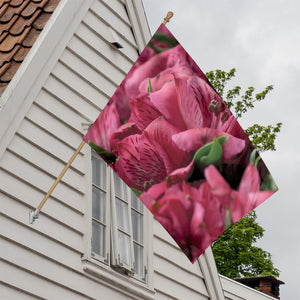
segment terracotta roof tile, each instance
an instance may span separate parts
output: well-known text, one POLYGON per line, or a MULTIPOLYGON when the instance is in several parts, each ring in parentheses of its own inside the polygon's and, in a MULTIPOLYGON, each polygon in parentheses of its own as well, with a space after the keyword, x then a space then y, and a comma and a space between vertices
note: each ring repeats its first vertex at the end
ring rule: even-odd
POLYGON ((16 45, 21 44, 27 36, 28 33, 30 33, 30 29, 28 26, 22 33, 21 35, 13 36, 15 35, 8 34, 4 40, 2 42, 0 46, 0 52, 7 52, 12 51, 15 46, 16 45))
POLYGON ((18 69, 20 65, 20 63, 12 61, 10 64, 9 68, 7 69, 5 73, 1 76, 0 81, 6 83, 10 82, 12 78, 18 69))
POLYGON ((0 23, 4 23, 9 22, 11 18, 15 15, 17 15, 21 13, 23 9, 27 6, 30 1, 31 0, 24 0, 20 6, 16 7, 14 7, 10 5, 9 6, 5 12, 0 19, 0 23))
POLYGON ((34 29, 36 28, 29 28, 30 30, 28 34, 22 43, 23 46, 26 47, 32 47, 32 46, 38 37, 40 32, 41 31, 34 29))
POLYGON ((10 29, 11 30, 9 30, 12 35, 19 35, 23 32, 25 27, 29 27, 35 20, 41 12, 41 9, 38 9, 31 17, 26 19, 22 17, 22 16, 18 18, 18 19, 10 29))
POLYGON ((54 11, 57 6, 59 4, 57 3, 61 0, 49 0, 45 7, 44 8, 44 12, 49 13, 55 12, 54 11))
POLYGON ((0 77, 5 73, 10 66, 11 63, 10 62, 6 62, 5 65, 4 63, 2 67, 1 65, 0 72, 0 77))
POLYGON ((28 47, 30 48, 21 47, 21 45, 18 50, 13 57, 13 60, 17 62, 21 62, 23 61, 30 50, 32 48, 28 47))
POLYGON ((1 53, 0 60, 0 67, 2 67, 6 62, 10 62, 16 53, 20 50, 21 46, 22 45, 18 45, 14 47, 12 51, 4 53, 1 53))
POLYGON ((33 27, 38 30, 42 30, 51 16, 51 13, 42 13, 44 14, 40 14, 40 15, 35 21, 33 24, 33 27))
POLYGON ((17 70, 23 61, 49 19, 52 13, 60 2, 60 0, 0 0, 0 94, 4 91, 17 70))
POLYGON ((1 36, 3 32, 8 32, 9 30, 16 21, 17 20, 19 16, 18 15, 14 15, 10 20, 9 22, 0 24, 0 36, 1 36))
POLYGON ((32 16, 36 11, 37 9, 42 8, 46 5, 45 4, 50 0, 43 0, 43 1, 39 3, 34 3, 32 0, 29 4, 22 12, 21 15, 26 18, 28 18, 32 16))
POLYGON ((21 5, 23 2, 23 0, 13 0, 11 1, 10 2, 10 6, 16 7, 21 5))
POLYGON ((9 6, 9 4, 7 3, 3 3, 0 8, 0 19, 6 11, 9 6))
POLYGON ((2 42, 6 37, 8 35, 8 31, 4 32, 2 35, 1 33, 0 40, 0 45, 2 42))

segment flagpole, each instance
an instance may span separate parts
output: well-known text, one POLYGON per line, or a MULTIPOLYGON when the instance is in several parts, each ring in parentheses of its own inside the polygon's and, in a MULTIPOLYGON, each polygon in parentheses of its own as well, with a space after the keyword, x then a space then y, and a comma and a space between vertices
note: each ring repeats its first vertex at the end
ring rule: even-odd
MULTIPOLYGON (((72 163, 83 147, 85 143, 83 140, 65 167, 57 178, 56 180, 37 208, 29 213, 29 224, 33 224, 35 220, 39 218, 39 213, 43 206, 50 196, 55 188, 71 165, 72 163)), ((164 19, 163 24, 166 25, 173 16, 173 12, 169 11, 164 19)))
POLYGON ((163 25, 167 25, 165 24, 169 22, 169 20, 173 17, 173 13, 174 12, 170 11, 166 14, 168 15, 164 18, 163 25))
POLYGON ((39 213, 41 209, 49 197, 52 193, 55 188, 71 165, 72 163, 83 147, 85 143, 83 140, 73 155, 70 159, 65 167, 57 178, 56 180, 45 196, 44 198, 36 209, 35 211, 31 211, 29 214, 29 220, 30 224, 33 224, 36 219, 38 219, 39 215, 39 213))

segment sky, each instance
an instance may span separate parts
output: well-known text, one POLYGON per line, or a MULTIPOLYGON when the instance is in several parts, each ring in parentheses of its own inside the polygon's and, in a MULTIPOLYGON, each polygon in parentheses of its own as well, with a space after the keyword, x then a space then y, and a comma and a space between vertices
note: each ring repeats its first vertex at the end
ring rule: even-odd
POLYGON ((255 108, 238 120, 244 129, 255 123, 266 125, 282 122, 283 126, 276 140, 276 151, 260 153, 280 190, 256 209, 259 224, 265 229, 264 237, 258 242, 258 246, 271 253, 274 264, 281 272, 279 279, 286 283, 280 287, 281 300, 295 299, 299 294, 300 262, 300 189, 297 188, 300 183, 299 177, 300 155, 298 151, 300 144, 300 22, 299 14, 300 6, 299 0, 262 0, 258 1, 246 0, 191 0, 187 1, 177 0, 143 0, 143 2, 152 35, 162 22, 168 11, 173 11, 174 15, 167 26, 186 50, 196 62, 203 72, 219 69, 228 71, 232 68, 236 69, 236 78, 231 82, 232 86, 239 85, 245 89, 249 86, 254 86, 257 92, 261 91, 268 85, 274 85, 274 89, 263 102, 257 104, 255 108))

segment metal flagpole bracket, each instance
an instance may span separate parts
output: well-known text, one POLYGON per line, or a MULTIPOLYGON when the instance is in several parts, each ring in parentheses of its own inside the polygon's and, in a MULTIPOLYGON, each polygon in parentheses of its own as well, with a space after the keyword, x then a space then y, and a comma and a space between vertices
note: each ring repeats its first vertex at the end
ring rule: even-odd
POLYGON ((39 211, 40 212, 37 208, 35 211, 31 211, 29 214, 29 223, 32 224, 33 224, 36 219, 38 219, 39 215, 39 211))

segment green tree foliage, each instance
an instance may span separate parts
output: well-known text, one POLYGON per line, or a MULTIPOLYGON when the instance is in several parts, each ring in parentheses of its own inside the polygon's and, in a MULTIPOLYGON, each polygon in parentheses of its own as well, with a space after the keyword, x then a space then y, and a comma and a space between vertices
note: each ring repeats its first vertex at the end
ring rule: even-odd
MULTIPOLYGON (((229 108, 235 115, 237 119, 241 117, 250 109, 254 108, 255 103, 258 102, 263 101, 266 97, 273 89, 272 85, 267 86, 264 90, 258 93, 255 93, 255 88, 251 86, 246 89, 242 95, 240 86, 236 86, 230 89, 226 90, 226 86, 231 79, 235 77, 236 70, 233 68, 228 72, 220 70, 211 71, 205 74, 218 93, 224 100, 229 108)), ((281 130, 282 123, 278 123, 275 125, 269 125, 265 126, 257 124, 254 124, 245 130, 248 136, 254 145, 260 152, 268 150, 274 151, 276 150, 275 145, 276 134, 281 130)))
POLYGON ((263 236, 264 230, 256 221, 256 215, 254 210, 245 217, 225 231, 213 244, 212 248, 218 270, 221 274, 231 278, 245 277, 261 275, 272 275, 275 277, 279 277, 279 270, 275 268, 271 259, 271 254, 258 247, 253 244, 263 236))
MULTIPOLYGON (((260 275, 268 275, 279 276, 279 271, 273 264, 270 253, 260 248, 255 246, 256 241, 263 237, 264 230, 256 221, 256 215, 254 210, 241 220, 232 226, 213 243, 212 248, 218 270, 221 274, 231 278, 255 276, 260 275)), ((254 108, 255 103, 264 100, 269 93, 273 89, 272 85, 267 86, 264 90, 259 93, 255 93, 254 87, 248 87, 241 95, 241 87, 237 86, 226 90, 226 86, 231 79, 235 77, 236 69, 231 69, 229 72, 218 70, 208 72, 206 76, 219 94, 224 100, 231 111, 235 114, 236 118, 240 118, 250 109, 254 108)), ((248 136, 254 145, 260 152, 268 150, 275 151, 275 142, 276 136, 280 131, 282 123, 278 123, 274 125, 263 126, 258 124, 254 124, 245 130, 248 136)))

